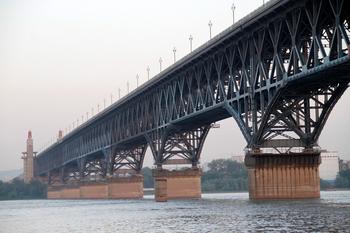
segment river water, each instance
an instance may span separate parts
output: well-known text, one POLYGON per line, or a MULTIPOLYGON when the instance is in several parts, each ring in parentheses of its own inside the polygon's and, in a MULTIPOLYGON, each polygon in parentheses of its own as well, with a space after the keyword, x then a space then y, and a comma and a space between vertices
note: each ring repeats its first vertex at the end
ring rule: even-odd
POLYGON ((203 198, 199 200, 177 200, 164 203, 156 203, 151 196, 147 196, 142 200, 40 200, 18 201, 0 201, 0 233, 75 233, 79 233, 152 232, 258 232, 350 232, 350 191, 321 192, 321 200, 277 201, 267 201, 255 202, 249 201, 247 193, 203 194, 203 198))

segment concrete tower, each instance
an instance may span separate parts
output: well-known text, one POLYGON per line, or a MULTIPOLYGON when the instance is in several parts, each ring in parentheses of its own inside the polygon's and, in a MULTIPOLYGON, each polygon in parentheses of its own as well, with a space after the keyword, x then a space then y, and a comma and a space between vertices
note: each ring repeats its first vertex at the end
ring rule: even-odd
POLYGON ((22 157, 24 163, 23 170, 23 178, 25 183, 28 183, 33 179, 34 175, 34 156, 33 145, 32 132, 30 131, 28 131, 27 145, 26 152, 22 152, 23 156, 22 157))

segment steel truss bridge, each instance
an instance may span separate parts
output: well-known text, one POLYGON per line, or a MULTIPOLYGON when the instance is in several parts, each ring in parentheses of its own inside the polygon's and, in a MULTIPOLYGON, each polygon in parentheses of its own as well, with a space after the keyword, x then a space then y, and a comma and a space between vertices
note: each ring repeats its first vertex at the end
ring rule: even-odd
POLYGON ((151 149, 156 165, 160 167, 168 161, 176 157, 184 158, 195 166, 198 162, 204 142, 213 122, 232 117, 237 123, 247 143, 249 149, 273 148, 277 151, 288 151, 294 148, 311 148, 316 146, 321 132, 334 106, 348 87, 350 79, 350 2, 345 0, 275 0, 258 9, 170 67, 70 133, 37 156, 36 161, 36 175, 59 174, 63 181, 82 179, 90 174, 96 174, 102 177, 113 174, 122 168, 126 168, 140 171, 147 147, 151 149))

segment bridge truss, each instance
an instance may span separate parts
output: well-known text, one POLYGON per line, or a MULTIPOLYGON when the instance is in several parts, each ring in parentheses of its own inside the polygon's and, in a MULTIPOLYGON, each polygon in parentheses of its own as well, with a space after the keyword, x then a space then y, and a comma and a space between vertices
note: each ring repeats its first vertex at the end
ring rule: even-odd
POLYGON ((212 123, 230 117, 235 119, 246 141, 248 149, 274 148, 277 152, 285 152, 297 148, 311 148, 317 146, 318 139, 330 113, 348 86, 350 79, 350 2, 343 0, 281 0, 271 2, 237 23, 133 92, 38 155, 36 174, 41 175, 70 166, 77 169, 62 177, 86 176, 86 171, 90 174, 97 173, 101 176, 112 175, 119 169, 126 167, 136 171, 140 171, 147 146, 150 146, 156 166, 160 166, 176 156, 189 161, 193 166, 197 165, 202 147, 212 123), (94 170, 87 170, 92 162, 94 170))

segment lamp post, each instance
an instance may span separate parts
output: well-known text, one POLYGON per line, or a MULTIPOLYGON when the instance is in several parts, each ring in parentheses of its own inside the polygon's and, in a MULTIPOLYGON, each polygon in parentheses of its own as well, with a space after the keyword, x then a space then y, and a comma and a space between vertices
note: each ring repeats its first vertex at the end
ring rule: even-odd
POLYGON ((113 103, 113 94, 110 94, 111 106, 113 103))
POLYGON ((104 110, 106 107, 106 99, 104 99, 104 110))
POLYGON ((160 73, 162 70, 162 63, 163 61, 161 57, 159 59, 160 69, 160 73))
POLYGON ((100 109, 100 105, 98 103, 97 107, 97 111, 99 114, 100 109))
POLYGON ((208 24, 209 27, 210 39, 212 39, 212 29, 213 23, 212 25, 211 19, 208 24))
POLYGON ((136 78, 136 82, 138 88, 139 85, 139 75, 137 73, 136 78))
POLYGON ((233 25, 235 22, 235 11, 236 7, 234 3, 233 3, 231 7, 231 8, 233 15, 233 25))
POLYGON ((118 99, 122 98, 121 97, 121 90, 122 89, 118 88, 118 99))
POLYGON ((147 75, 149 81, 150 78, 150 67, 148 65, 147 70, 147 75))
POLYGON ((128 80, 127 83, 127 92, 129 95, 129 90, 130 86, 128 85, 130 85, 128 80))
POLYGON ((89 117, 89 112, 86 112, 86 118, 88 121, 89 117))
POLYGON ((192 52, 192 47, 193 37, 191 34, 189 38, 190 44, 190 52, 192 52))
POLYGON ((174 64, 176 61, 176 47, 173 48, 174 60, 174 64))
POLYGON ((94 114, 94 108, 92 108, 91 111, 91 116, 95 115, 94 114))
POLYGON ((263 0, 263 5, 265 5, 265 0, 263 0))

